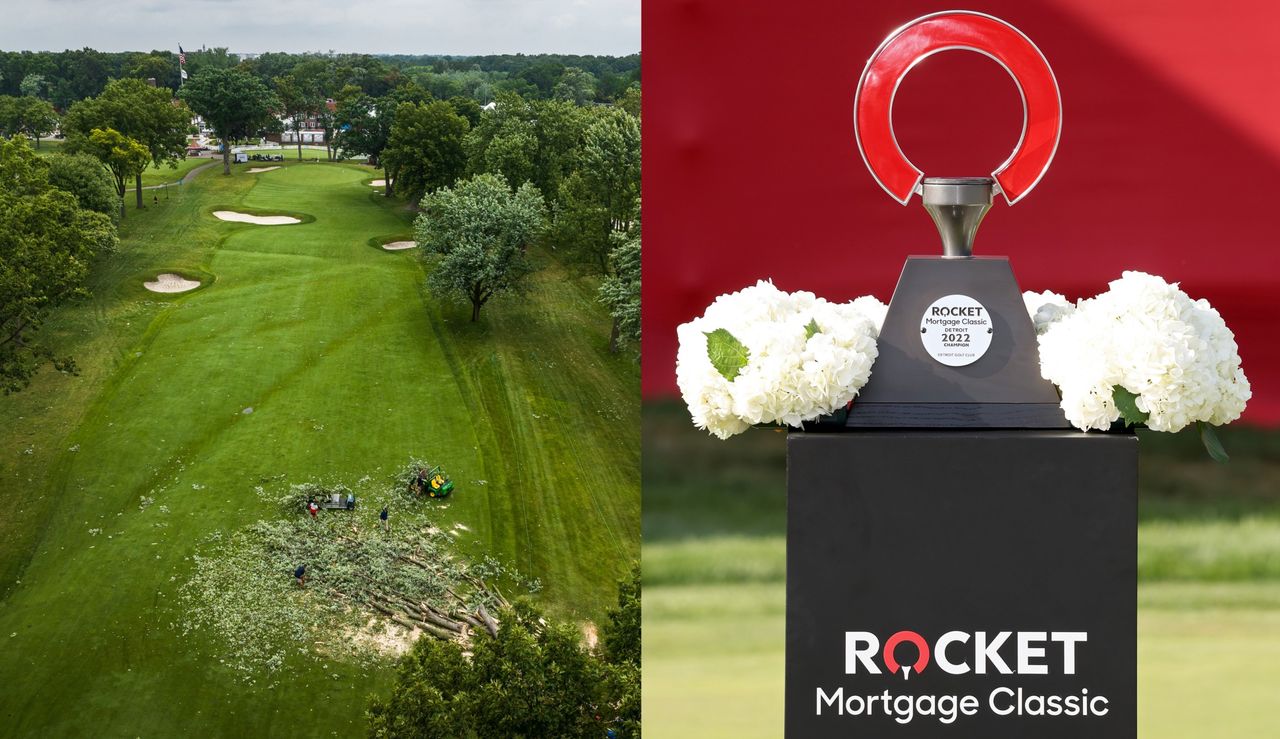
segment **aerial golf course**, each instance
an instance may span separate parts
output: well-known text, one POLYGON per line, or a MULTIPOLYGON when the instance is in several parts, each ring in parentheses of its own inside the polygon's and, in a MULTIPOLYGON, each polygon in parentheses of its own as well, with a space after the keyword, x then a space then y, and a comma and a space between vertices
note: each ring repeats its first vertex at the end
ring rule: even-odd
MULTIPOLYGON (((551 615, 593 631, 639 551, 639 367, 631 352, 608 353, 610 318, 596 300, 596 281, 576 275, 541 248, 527 294, 493 301, 474 324, 468 306, 441 301, 424 287, 425 269, 416 249, 384 250, 381 244, 412 239, 412 213, 367 184, 378 175, 368 166, 287 161, 282 168, 252 174, 240 164, 225 178, 219 165, 199 172, 138 211, 130 203, 119 251, 94 269, 90 299, 54 314, 45 327, 60 352, 75 357, 78 377, 45 370, 26 391, 0 398, 0 642, 11 657, 0 662, 0 736, 181 736, 198 724, 203 736, 362 736, 367 698, 391 684, 393 657, 373 650, 359 656, 329 646, 345 636, 322 635, 269 670, 257 672, 227 658, 228 632, 192 625, 190 584, 218 557, 218 543, 258 521, 286 516, 270 501, 301 482, 346 486, 362 500, 354 511, 320 511, 322 531, 375 531, 380 503, 390 502, 392 526, 427 526, 448 543, 446 559, 492 560, 516 575, 494 579, 507 596, 528 595, 551 615), (457 487, 445 501, 407 501, 386 492, 411 458, 445 466, 457 487), (214 211, 296 218, 299 223, 267 226, 218 220, 214 211), (142 286, 165 273, 200 285, 183 293, 153 293, 142 286)), ((324 597, 294 588, 289 570, 279 572, 282 598, 324 597)), ((271 631, 272 624, 245 623, 245 637, 271 631)), ((238 613, 209 614, 234 628, 238 613)))

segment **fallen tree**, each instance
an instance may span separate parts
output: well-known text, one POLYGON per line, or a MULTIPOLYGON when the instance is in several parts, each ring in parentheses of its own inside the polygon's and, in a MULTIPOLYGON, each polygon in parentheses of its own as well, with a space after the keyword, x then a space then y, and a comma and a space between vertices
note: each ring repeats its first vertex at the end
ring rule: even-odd
POLYGON ((305 513, 306 498, 340 489, 338 485, 293 485, 286 495, 269 499, 278 504, 282 517, 256 522, 228 536, 216 533, 193 559, 196 568, 181 591, 187 606, 183 632, 210 631, 219 637, 226 662, 250 677, 263 667, 269 672, 281 666, 290 651, 311 651, 318 644, 328 653, 358 652, 363 648, 351 635, 379 618, 406 630, 409 642, 420 635, 469 644, 473 638, 497 635, 500 624, 495 615, 512 607, 496 583, 502 581, 530 593, 540 586, 489 556, 473 560, 460 555, 456 543, 457 530, 446 532, 439 523, 441 510, 426 502, 407 501, 399 488, 361 493, 357 510, 326 511, 315 520, 305 513), (384 504, 395 509, 390 530, 382 528, 377 516, 384 504), (292 573, 302 564, 307 568, 305 587, 296 582, 292 573))

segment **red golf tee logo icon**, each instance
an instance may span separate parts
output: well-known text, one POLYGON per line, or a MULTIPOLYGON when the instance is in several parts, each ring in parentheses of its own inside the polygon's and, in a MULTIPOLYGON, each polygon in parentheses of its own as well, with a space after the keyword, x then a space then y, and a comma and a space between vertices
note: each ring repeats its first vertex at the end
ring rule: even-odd
POLYGON ((855 101, 855 133, 861 155, 878 183, 900 203, 906 204, 925 176, 900 150, 892 126, 892 106, 900 81, 916 64, 941 51, 961 49, 978 52, 996 61, 1012 76, 1023 100, 1024 120, 1020 140, 1009 158, 991 173, 1010 206, 1034 189, 1053 159, 1061 133, 1061 103, 1057 82, 1043 54, 1025 35, 1001 19, 970 11, 949 11, 923 16, 890 34, 869 60, 861 76, 855 101))
POLYGON ((930 650, 926 640, 914 631, 899 631, 891 636, 885 643, 883 653, 883 661, 890 674, 897 673, 901 668, 904 679, 909 679, 909 674, 913 670, 918 674, 927 666, 930 656, 930 650), (909 642, 917 648, 919 656, 913 665, 899 665, 894 653, 895 649, 903 642, 909 642))

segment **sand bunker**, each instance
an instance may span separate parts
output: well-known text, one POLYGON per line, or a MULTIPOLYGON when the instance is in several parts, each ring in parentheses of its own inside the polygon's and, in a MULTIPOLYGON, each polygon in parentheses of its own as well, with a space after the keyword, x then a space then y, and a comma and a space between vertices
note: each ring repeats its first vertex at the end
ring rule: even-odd
POLYGON ((370 182, 369 185, 372 187, 386 187, 386 179, 377 179, 370 182))
POLYGON ((246 171, 249 173, 259 173, 266 172, 282 168, 279 166, 270 166, 268 167, 259 167, 251 168, 246 171))
POLYGON ((259 216, 229 211, 214 211, 213 216, 221 220, 226 221, 249 223, 259 225, 284 225, 301 223, 300 219, 289 216, 259 216))
POLYGON ((158 274, 155 281, 144 282, 144 286, 147 290, 158 293, 179 293, 189 291, 198 287, 202 284, 198 281, 185 279, 179 275, 170 273, 158 274))
POLYGON ((384 243, 382 246, 383 249, 392 251, 408 249, 416 247, 416 243, 413 241, 393 241, 395 242, 384 243))

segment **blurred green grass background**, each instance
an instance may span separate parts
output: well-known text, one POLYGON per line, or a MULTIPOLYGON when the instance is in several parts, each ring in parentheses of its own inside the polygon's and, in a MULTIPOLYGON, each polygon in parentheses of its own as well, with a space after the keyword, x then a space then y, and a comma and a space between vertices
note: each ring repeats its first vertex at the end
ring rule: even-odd
MULTIPOLYGON (((678 402, 646 405, 643 426, 644 727, 649 739, 692 737, 776 738, 782 735, 785 577, 785 432, 758 429, 722 443, 693 428, 678 402)), ((1256 737, 1280 735, 1280 722, 1268 712, 1280 692, 1280 432, 1228 427, 1220 433, 1233 460, 1226 466, 1210 462, 1194 434, 1141 434, 1139 510, 1139 733, 1145 737, 1256 737)))

